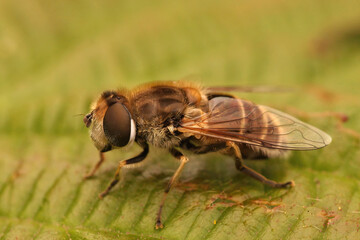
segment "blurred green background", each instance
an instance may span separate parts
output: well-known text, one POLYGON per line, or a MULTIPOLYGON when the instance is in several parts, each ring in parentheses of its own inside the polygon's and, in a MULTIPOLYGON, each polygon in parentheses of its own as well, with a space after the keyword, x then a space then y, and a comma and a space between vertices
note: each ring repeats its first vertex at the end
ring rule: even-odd
POLYGON ((359 172, 360 168, 359 136, 360 128, 360 2, 356 0, 332 0, 188 1, 88 1, 0 0, 0 239, 344 239, 355 239, 359 236, 360 212, 359 172), (132 156, 140 150, 136 146, 108 154, 109 159, 93 179, 83 182, 81 177, 97 160, 97 153, 78 114, 87 112, 90 104, 104 89, 130 88, 142 83, 158 80, 174 80, 183 78, 199 81, 204 85, 275 86, 289 87, 295 90, 286 93, 242 94, 238 96, 287 111, 295 108, 305 112, 344 112, 350 117, 346 125, 348 134, 340 128, 337 119, 309 117, 304 119, 331 134, 334 142, 328 147, 320 151, 295 153, 287 160, 278 159, 249 163, 250 166, 272 179, 283 181, 294 179, 298 186, 290 191, 270 189, 236 172, 232 160, 217 155, 193 156, 182 177, 182 183, 171 194, 164 210, 165 230, 154 231, 154 220, 164 186, 178 165, 167 153, 154 149, 142 168, 126 170, 123 183, 101 202, 96 196, 111 179, 118 160, 132 156))

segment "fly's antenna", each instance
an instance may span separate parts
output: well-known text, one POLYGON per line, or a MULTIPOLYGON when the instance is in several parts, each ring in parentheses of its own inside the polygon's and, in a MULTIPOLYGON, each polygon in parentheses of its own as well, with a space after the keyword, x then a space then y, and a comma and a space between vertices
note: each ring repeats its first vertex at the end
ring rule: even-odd
POLYGON ((80 113, 78 114, 74 114, 73 117, 85 116, 85 114, 84 113, 80 113))

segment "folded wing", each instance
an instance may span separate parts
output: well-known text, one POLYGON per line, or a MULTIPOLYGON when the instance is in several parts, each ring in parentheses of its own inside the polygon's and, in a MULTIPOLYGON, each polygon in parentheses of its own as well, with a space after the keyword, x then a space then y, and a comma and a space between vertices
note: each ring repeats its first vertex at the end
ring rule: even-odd
POLYGON ((331 138, 328 134, 285 113, 266 106, 258 105, 248 101, 234 98, 221 97, 217 97, 209 100, 209 112, 203 114, 197 117, 190 118, 185 116, 178 129, 181 132, 210 137, 269 148, 289 150, 309 150, 318 149, 326 146, 331 143, 331 138))

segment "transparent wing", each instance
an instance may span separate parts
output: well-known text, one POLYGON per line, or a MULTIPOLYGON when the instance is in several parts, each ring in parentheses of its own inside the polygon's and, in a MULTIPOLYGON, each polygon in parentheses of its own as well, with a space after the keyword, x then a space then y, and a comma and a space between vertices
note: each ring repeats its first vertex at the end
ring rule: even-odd
POLYGON ((309 150, 318 149, 326 146, 331 143, 331 138, 328 134, 285 113, 266 106, 256 105, 251 102, 239 99, 222 97, 217 97, 209 101, 209 112, 200 115, 192 118, 185 116, 178 129, 181 132, 227 140, 269 148, 292 150, 309 150))

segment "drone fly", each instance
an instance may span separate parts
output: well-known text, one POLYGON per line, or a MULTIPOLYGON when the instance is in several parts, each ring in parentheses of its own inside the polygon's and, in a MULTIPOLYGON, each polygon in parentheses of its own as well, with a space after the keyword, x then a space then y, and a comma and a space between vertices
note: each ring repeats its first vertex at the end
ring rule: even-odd
POLYGON ((245 165, 243 159, 264 159, 284 156, 290 150, 312 150, 322 148, 330 144, 331 138, 328 134, 287 114, 269 107, 255 104, 249 101, 235 97, 227 93, 218 92, 222 88, 204 88, 188 82, 175 81, 146 84, 132 90, 104 91, 93 105, 91 112, 84 117, 83 121, 90 130, 90 136, 100 154, 100 160, 89 174, 85 178, 93 176, 104 160, 104 153, 119 148, 126 146, 134 142, 138 144, 144 151, 132 158, 119 162, 114 178, 106 189, 99 195, 102 199, 119 181, 122 167, 143 161, 148 154, 150 145, 168 150, 179 162, 179 166, 166 187, 156 218, 156 229, 163 228, 161 213, 167 195, 176 182, 189 159, 180 150, 186 150, 195 154, 203 154, 211 152, 218 152, 230 156, 234 159, 236 169, 265 184, 275 188, 285 188, 295 186, 293 181, 281 183, 270 180, 264 176, 245 165))

